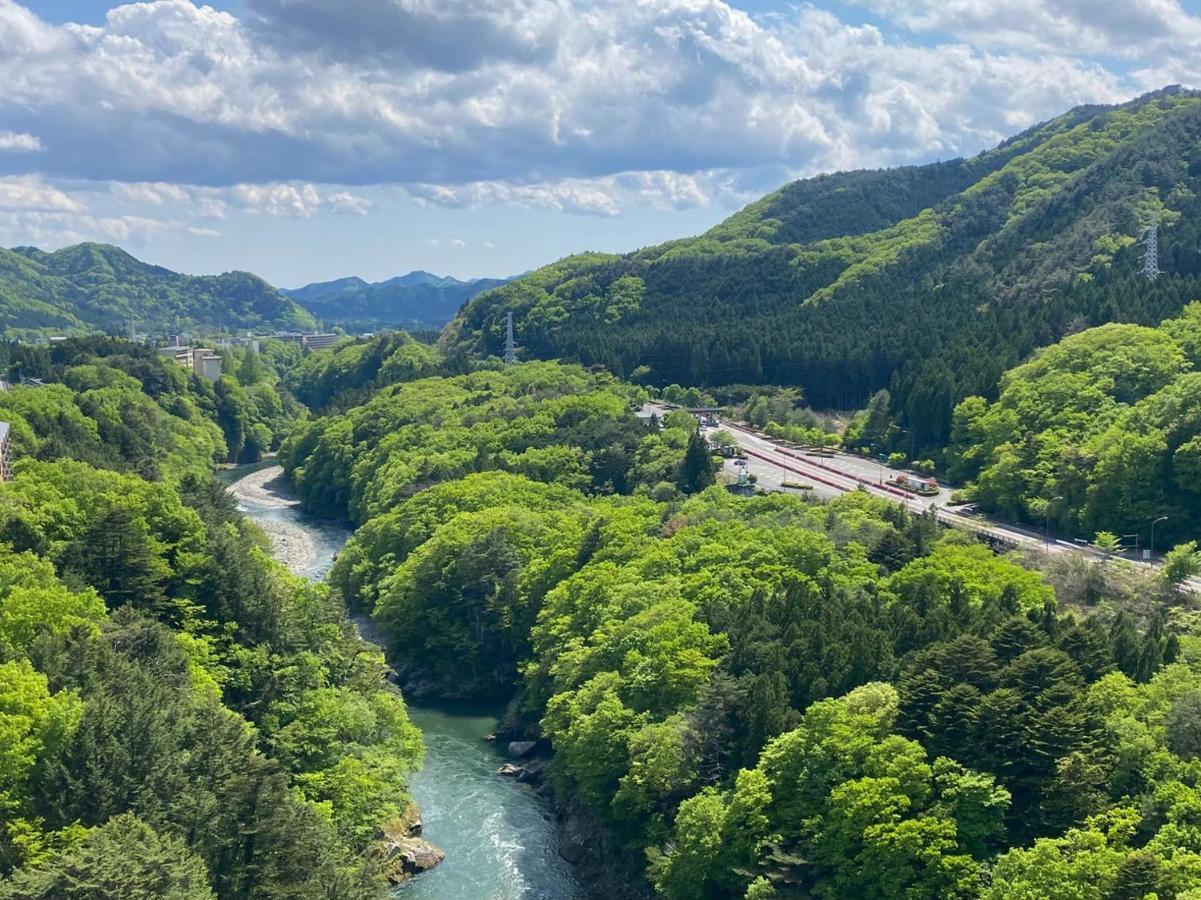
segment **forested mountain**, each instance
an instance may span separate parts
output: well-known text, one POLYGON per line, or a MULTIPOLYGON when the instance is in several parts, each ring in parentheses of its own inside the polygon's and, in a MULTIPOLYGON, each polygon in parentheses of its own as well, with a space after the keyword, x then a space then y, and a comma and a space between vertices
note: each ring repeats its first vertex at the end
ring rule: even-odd
POLYGON ((582 253, 538 270, 473 300, 444 335, 445 347, 500 353, 505 312, 514 312, 519 345, 530 356, 575 359, 658 384, 799 384, 813 406, 844 409, 860 406, 873 391, 888 387, 913 452, 946 442, 954 403, 971 394, 993 396, 1001 374, 1035 350, 1080 327, 1118 321, 1155 325, 1201 293, 1201 93, 1167 88, 1118 107, 1080 107, 971 159, 889 170, 828 175, 788 184, 701 236, 620 255, 582 253), (1154 218, 1160 222, 1160 262, 1167 274, 1152 284, 1141 277, 1140 236, 1154 218))
POLYGON ((132 326, 140 330, 184 330, 196 326, 235 328, 265 327, 286 329, 315 327, 315 320, 305 309, 256 276, 241 271, 214 276, 189 276, 142 262, 115 246, 85 243, 48 253, 30 246, 0 251, 0 327, 9 338, 35 332, 74 333, 99 330, 124 334, 132 326))
POLYGON ((322 319, 327 326, 342 325, 356 329, 398 325, 440 328, 453 318, 463 304, 480 293, 505 283, 505 279, 483 278, 463 281, 418 270, 382 282, 370 283, 354 276, 283 291, 322 319))
MULTIPOLYGON (((935 521, 860 490, 826 504, 779 494, 742 499, 718 488, 691 415, 671 412, 658 427, 631 414, 644 391, 578 366, 541 361, 429 378, 429 368, 388 362, 408 346, 378 339, 335 350, 330 368, 353 373, 377 357, 371 398, 302 423, 280 451, 282 460, 311 510, 347 516, 359 526, 329 575, 333 591, 379 624, 406 692, 432 698, 512 698, 500 737, 535 741, 554 752, 545 771, 595 896, 686 900, 856 898, 1189 898, 1201 888, 1197 827, 1201 639, 1194 616, 1170 616, 1179 599, 1167 582, 1126 569, 1109 571, 1082 557, 1006 558, 935 521)), ((325 367, 298 376, 324 396, 325 367)))

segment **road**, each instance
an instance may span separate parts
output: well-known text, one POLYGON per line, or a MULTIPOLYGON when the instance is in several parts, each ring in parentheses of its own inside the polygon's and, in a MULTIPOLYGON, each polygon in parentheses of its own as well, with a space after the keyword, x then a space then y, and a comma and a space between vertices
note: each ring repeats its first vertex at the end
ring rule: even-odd
MULTIPOLYGON (((1054 539, 1049 541, 1039 532, 964 509, 949 509, 951 490, 942 485, 938 494, 926 497, 913 494, 887 484, 904 472, 876 461, 853 455, 837 452, 830 456, 811 454, 786 442, 770 438, 744 426, 723 422, 701 429, 707 434, 721 429, 730 432, 747 456, 746 461, 726 460, 723 467, 736 478, 743 464, 748 474, 756 475, 756 486, 760 489, 815 497, 825 500, 862 488, 875 495, 901 503, 917 514, 933 509, 939 521, 945 525, 970 531, 996 544, 1016 548, 1041 549, 1046 552, 1080 554, 1099 559, 1108 559, 1090 546, 1054 539), (784 485, 807 484, 808 488, 800 489, 784 485)), ((661 404, 648 404, 638 413, 647 419, 652 414, 661 418, 671 409, 661 404)), ((1201 579, 1191 579, 1182 586, 1195 595, 1201 595, 1201 579)), ((1140 561, 1126 560, 1136 565, 1158 565, 1140 561)))

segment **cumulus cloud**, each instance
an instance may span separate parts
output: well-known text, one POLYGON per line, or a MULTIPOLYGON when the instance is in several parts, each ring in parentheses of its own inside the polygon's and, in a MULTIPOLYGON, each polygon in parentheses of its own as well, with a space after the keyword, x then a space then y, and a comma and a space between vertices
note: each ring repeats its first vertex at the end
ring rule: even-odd
POLYGON ((81 213, 85 207, 66 193, 52 186, 45 184, 41 179, 34 176, 13 178, 0 178, 0 210, 9 211, 27 211, 81 213))
POLYGON ((322 201, 316 187, 311 184, 296 186, 290 184, 279 183, 275 184, 242 184, 234 187, 232 193, 237 202, 245 209, 251 212, 274 216, 286 216, 296 218, 307 218, 312 216, 320 206, 322 201))
POLYGON ((715 194, 750 198, 754 193, 740 190, 735 180, 726 173, 712 172, 689 175, 666 171, 651 172, 631 172, 590 179, 561 179, 553 181, 526 183, 513 183, 502 181, 480 181, 459 185, 413 184, 403 187, 408 196, 420 205, 468 208, 497 204, 513 204, 546 208, 565 212, 613 218, 632 206, 681 209, 707 206, 715 194))
POLYGON ((852 0, 915 32, 937 32, 968 40, 978 46, 1001 46, 1029 50, 1136 57, 1201 45, 1201 17, 1186 11, 1177 0, 958 0, 852 0))
POLYGON ((0 235, 6 243, 32 243, 48 249, 52 249, 84 241, 114 242, 124 244, 138 244, 166 231, 179 230, 179 223, 132 215, 110 216, 95 216, 85 213, 26 210, 12 211, 0 205, 0 235))
POLYGON ((361 216, 367 215, 372 204, 366 199, 348 192, 337 192, 328 196, 327 203, 334 213, 361 216))
MULTIPOLYGON (((529 202, 600 215, 614 215, 632 194, 630 173, 649 173, 648 199, 682 205, 711 202, 714 190, 776 183, 793 174, 846 166, 879 165, 970 152, 1078 102, 1116 100, 1131 95, 1131 86, 1096 63, 1054 53, 981 52, 958 43, 926 47, 889 40, 872 27, 853 27, 811 6, 761 22, 719 0, 282 0, 247 0, 243 19, 184 0, 159 0, 117 7, 102 26, 50 26, 14 0, 1 0, 0 122, 17 132, 41 136, 38 170, 50 177, 226 186, 267 184, 411 184, 419 195, 438 185, 456 197, 510 193, 512 202, 529 202), (668 185, 664 172, 683 180, 668 185)), ((298 194, 263 189, 241 199, 275 215, 311 216, 318 205, 298 194)), ((881 13, 926 28, 899 0, 863 0, 881 13)), ((0 154, 0 175, 30 172, 22 154, 0 154)), ((331 209, 355 213, 355 202, 330 202, 331 209)), ((935 16, 936 4, 919 0, 913 5, 935 16)), ((1172 0, 1128 0, 1138 8, 1172 0)), ((967 0, 947 0, 950 8, 974 6, 967 0)))
POLYGON ((0 151, 34 152, 44 150, 41 142, 36 136, 25 132, 0 131, 0 151))

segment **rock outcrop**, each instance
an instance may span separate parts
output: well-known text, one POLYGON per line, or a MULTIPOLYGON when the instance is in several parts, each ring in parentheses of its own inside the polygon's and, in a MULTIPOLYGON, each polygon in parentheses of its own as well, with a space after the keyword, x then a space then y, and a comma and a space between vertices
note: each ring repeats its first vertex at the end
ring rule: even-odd
POLYGON ((411 803, 402 816, 382 826, 379 830, 379 839, 383 846, 387 865, 387 878, 393 884, 399 884, 420 873, 435 867, 445 859, 443 851, 421 837, 422 823, 419 809, 411 803))
POLYGON ((529 756, 533 751, 534 747, 538 746, 538 741, 534 740, 509 740, 509 756, 519 760, 522 757, 529 756))

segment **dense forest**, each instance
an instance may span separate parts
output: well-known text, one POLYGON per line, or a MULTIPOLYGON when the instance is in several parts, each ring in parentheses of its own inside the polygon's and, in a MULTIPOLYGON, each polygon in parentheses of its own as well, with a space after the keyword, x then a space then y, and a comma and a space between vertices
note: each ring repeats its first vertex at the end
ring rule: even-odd
POLYGON ((10 341, 0 342, 0 369, 14 387, 0 393, 0 415, 10 423, 15 454, 24 458, 50 459, 65 456, 101 467, 134 472, 150 478, 177 478, 186 473, 207 474, 215 461, 256 462, 265 451, 275 448, 305 410, 282 382, 280 373, 293 369, 301 360, 299 346, 275 341, 264 342, 261 353, 247 348, 223 348, 223 374, 215 383, 194 376, 150 347, 115 338, 94 336, 67 340, 46 347, 10 341))
MULTIPOLYGON (((344 404, 300 425, 283 447, 282 460, 311 509, 349 517, 359 527, 329 576, 334 593, 381 625, 406 692, 426 697, 510 698, 503 734, 542 742, 554 751, 548 774, 560 812, 588 835, 590 879, 606 897, 658 895, 675 898, 1193 897, 1201 890, 1201 848, 1196 839, 1198 717, 1201 701, 1201 634, 1162 580, 1085 561, 1008 558, 888 502, 857 491, 827 505, 783 495, 737 498, 713 483, 714 469, 690 416, 674 413, 661 424, 634 416, 642 390, 576 366, 538 362, 391 382, 359 405, 344 404)), ((354 348, 346 365, 384 351, 375 343, 354 348)))
POLYGON ((308 311, 258 277, 244 272, 230 272, 217 276, 188 276, 141 262, 117 247, 86 242, 49 253, 30 246, 0 251, 0 327, 8 338, 30 337, 42 334, 83 334, 98 331, 128 335, 129 330, 186 331, 195 327, 313 329, 317 322, 308 311))
POLYGON ((1201 303, 1191 303, 1180 316, 1153 328, 1127 324, 1105 325, 1067 337, 1004 375, 995 403, 972 396, 955 409, 948 461, 951 476, 973 482, 966 493, 982 507, 1016 520, 1054 522, 1061 530, 1091 538, 1099 532, 1119 535, 1139 533, 1148 540, 1148 523, 1159 518, 1160 549, 1201 534, 1201 303))
POLYGON ((1083 327, 1117 321, 1155 326, 1201 294, 1201 94, 1170 88, 1117 107, 1083 107, 1038 126, 975 158, 926 166, 822 176, 793 183, 746 208, 706 234, 622 255, 582 254, 554 263, 472 300, 443 340, 448 352, 500 353, 505 313, 514 312, 518 342, 526 355, 605 365, 617 374, 657 385, 781 384, 799 386, 818 409, 854 409, 886 387, 911 457, 947 443, 954 406, 969 395, 993 398, 1001 375, 1035 350, 1083 327), (1153 284, 1142 278, 1140 237, 1155 219, 1160 223, 1160 263, 1166 274, 1153 284))
POLYGON ((10 362, 60 378, 51 385, 16 387, 0 396, 4 416, 14 424, 15 478, 0 488, 0 898, 82 898, 290 898, 382 898, 395 862, 377 850, 377 828, 408 813, 405 776, 421 760, 421 740, 398 693, 385 684, 383 655, 355 635, 338 600, 324 588, 292 577, 270 558, 265 536, 246 521, 211 477, 211 464, 227 453, 221 405, 151 351, 113 339, 89 339, 38 351, 9 347, 10 362))

